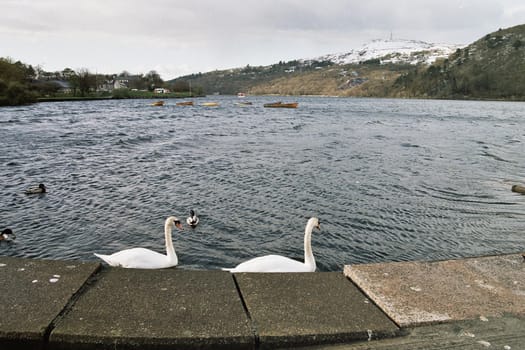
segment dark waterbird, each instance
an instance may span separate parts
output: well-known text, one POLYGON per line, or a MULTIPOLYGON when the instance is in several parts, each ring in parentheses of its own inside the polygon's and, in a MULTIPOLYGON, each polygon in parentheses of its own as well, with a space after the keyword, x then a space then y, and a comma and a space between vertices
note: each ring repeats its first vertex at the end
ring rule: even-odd
POLYGON ((186 221, 189 226, 194 227, 199 223, 199 219, 195 213, 194 210, 190 210, 190 214, 186 221))
POLYGON ((45 185, 41 183, 36 187, 31 187, 25 190, 25 193, 28 194, 37 194, 46 193, 46 189, 45 185))
POLYGON ((4 241, 3 240, 7 241, 11 241, 15 239, 16 237, 14 233, 13 233, 11 229, 7 228, 2 231, 0 235, 0 241, 4 241))

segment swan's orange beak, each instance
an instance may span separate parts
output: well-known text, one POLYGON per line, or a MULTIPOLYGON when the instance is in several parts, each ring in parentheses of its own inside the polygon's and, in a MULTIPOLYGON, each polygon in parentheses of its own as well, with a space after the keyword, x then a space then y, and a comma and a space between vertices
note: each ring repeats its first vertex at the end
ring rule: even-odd
POLYGON ((320 223, 319 223, 315 226, 319 231, 320 229, 320 223))
POLYGON ((175 223, 175 225, 179 230, 183 230, 183 227, 181 223, 180 222, 176 222, 178 223, 175 223))

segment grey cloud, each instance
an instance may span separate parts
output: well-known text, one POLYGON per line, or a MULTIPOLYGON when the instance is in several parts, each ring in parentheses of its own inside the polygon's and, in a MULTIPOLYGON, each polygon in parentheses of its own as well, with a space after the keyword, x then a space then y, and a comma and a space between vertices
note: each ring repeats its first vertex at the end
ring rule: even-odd
POLYGON ((41 41, 41 49, 48 52, 34 52, 34 63, 39 63, 41 55, 46 55, 48 61, 66 62, 72 67, 91 66, 116 66, 131 70, 128 65, 144 65, 153 60, 152 66, 188 67, 193 71, 250 64, 269 64, 281 60, 307 57, 349 50, 378 37, 386 37, 391 31, 396 37, 453 43, 468 43, 497 28, 520 24, 525 16, 525 7, 520 0, 482 1, 468 0, 396 0, 331 0, 323 2, 316 0, 205 0, 183 1, 161 0, 92 0, 88 1, 68 0, 0 0, 0 38, 11 49, 4 54, 17 58, 17 51, 27 53, 27 57, 31 57, 29 46, 36 36, 41 41), (88 45, 105 48, 101 58, 75 55, 88 45), (61 50, 64 46, 70 47, 67 51, 61 50))

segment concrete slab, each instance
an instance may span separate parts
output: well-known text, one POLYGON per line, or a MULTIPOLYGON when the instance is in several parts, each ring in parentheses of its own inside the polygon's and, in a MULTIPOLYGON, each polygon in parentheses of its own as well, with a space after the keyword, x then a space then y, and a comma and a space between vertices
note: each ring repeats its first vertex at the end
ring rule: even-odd
POLYGON ((0 349, 29 349, 42 348, 48 333, 53 326, 55 320, 91 275, 95 273, 101 266, 97 263, 82 263, 78 262, 37 260, 7 257, 0 257, 0 349))
POLYGON ((273 348, 328 343, 336 343, 364 339, 394 336, 398 330, 395 324, 389 319, 371 302, 341 273, 271 273, 267 274, 253 273, 234 274, 259 338, 260 348, 273 348))
POLYGON ((161 270, 148 270, 109 268, 101 272, 97 281, 82 295, 69 312, 57 325, 50 336, 48 349, 144 349, 183 348, 210 348, 245 349, 254 347, 254 334, 230 273, 221 271, 187 271, 175 269, 161 270))
POLYGON ((399 325, 406 327, 438 322, 474 319, 481 317, 501 316, 506 313, 517 315, 525 315, 525 263, 521 254, 506 255, 432 262, 407 262, 358 265, 345 266, 344 273, 356 284, 399 325))
POLYGON ((434 325, 421 326, 405 330, 405 335, 399 337, 367 342, 361 342, 350 344, 330 346, 322 346, 306 347, 298 350, 395 350, 401 349, 406 350, 471 350, 494 349, 520 350, 524 349, 525 339, 525 319, 509 315, 501 317, 461 321, 434 325))

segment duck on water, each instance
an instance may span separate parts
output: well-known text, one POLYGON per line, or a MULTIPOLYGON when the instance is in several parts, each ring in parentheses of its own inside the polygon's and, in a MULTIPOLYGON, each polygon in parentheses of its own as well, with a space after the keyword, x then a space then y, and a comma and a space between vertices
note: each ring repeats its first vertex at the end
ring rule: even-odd
POLYGON ((2 231, 0 235, 0 241, 13 241, 16 237, 12 230, 8 228, 2 231))
POLYGON ((40 183, 37 187, 30 187, 25 190, 25 194, 40 194, 48 192, 44 184, 40 183))
POLYGON ((199 219, 195 213, 194 210, 190 210, 190 214, 186 221, 189 226, 194 227, 199 223, 199 219))

